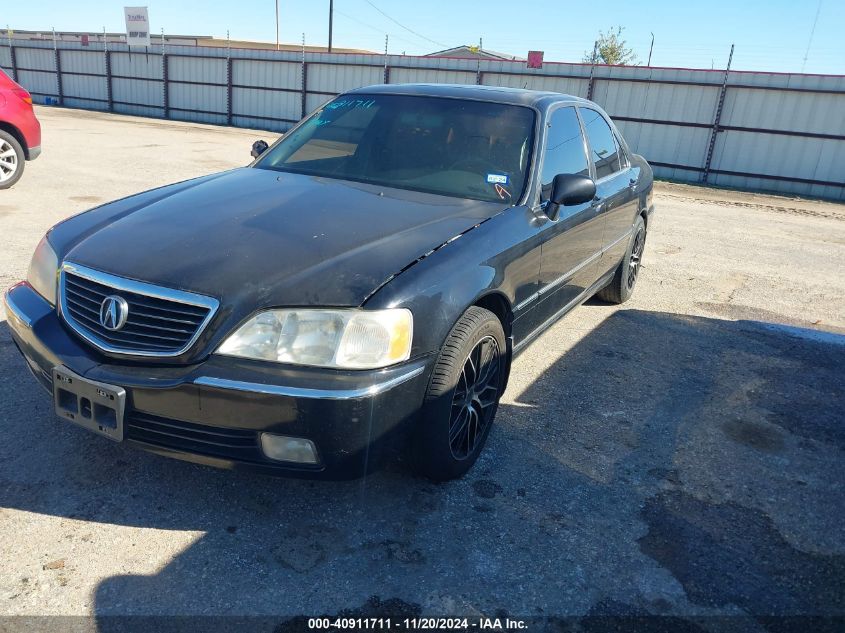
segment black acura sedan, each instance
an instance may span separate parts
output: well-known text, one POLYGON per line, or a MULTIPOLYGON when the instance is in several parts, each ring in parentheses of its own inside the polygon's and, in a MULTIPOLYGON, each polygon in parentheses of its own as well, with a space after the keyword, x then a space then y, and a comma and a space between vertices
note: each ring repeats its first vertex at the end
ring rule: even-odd
POLYGON ((12 336, 38 381, 52 394, 57 415, 109 438, 194 462, 304 477, 345 478, 364 475, 397 447, 404 447, 423 474, 440 481, 461 476, 473 465, 485 443, 507 380, 513 355, 565 313, 593 295, 623 303, 634 291, 652 213, 652 171, 644 159, 632 153, 606 114, 592 102, 562 94, 477 86, 387 85, 353 90, 329 102, 269 147, 256 143, 258 158, 247 167, 169 185, 97 207, 53 226, 37 247, 26 279, 6 291, 5 304, 12 336))

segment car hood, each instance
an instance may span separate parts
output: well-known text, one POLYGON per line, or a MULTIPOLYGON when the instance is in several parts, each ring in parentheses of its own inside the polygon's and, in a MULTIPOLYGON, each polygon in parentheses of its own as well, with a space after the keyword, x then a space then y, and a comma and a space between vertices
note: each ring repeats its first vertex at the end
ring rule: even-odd
MULTIPOLYGON (((357 306, 390 277, 426 253, 503 209, 502 205, 256 168, 243 168, 151 192, 98 208, 89 219, 79 216, 80 237, 64 251, 64 259, 116 275, 216 297, 227 313, 250 313, 262 307, 293 306, 357 306)), ((65 234, 73 227, 73 219, 62 228, 65 234)))

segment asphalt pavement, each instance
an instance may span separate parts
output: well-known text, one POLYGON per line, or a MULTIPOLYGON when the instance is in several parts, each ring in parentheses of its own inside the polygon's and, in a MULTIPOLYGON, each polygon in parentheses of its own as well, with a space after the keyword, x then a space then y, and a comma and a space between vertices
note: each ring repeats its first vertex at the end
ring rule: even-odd
MULTIPOLYGON (((485 454, 465 479, 438 485, 414 477, 401 462, 364 480, 338 483, 276 479, 209 468, 153 456, 101 438, 53 417, 50 398, 27 372, 0 310, 0 615, 97 615, 101 626, 112 615, 262 615, 289 618, 314 614, 503 615, 541 618, 590 615, 662 615, 707 631, 726 621, 730 630, 762 630, 766 616, 845 616, 845 380, 845 206, 659 183, 656 222, 650 227, 641 279, 631 302, 619 307, 592 300, 549 329, 518 358, 485 454)), ((13 190, 0 193, 0 286, 24 277, 30 254, 47 227, 66 216, 132 192, 247 163, 252 140, 273 134, 40 107, 45 149, 13 190)))

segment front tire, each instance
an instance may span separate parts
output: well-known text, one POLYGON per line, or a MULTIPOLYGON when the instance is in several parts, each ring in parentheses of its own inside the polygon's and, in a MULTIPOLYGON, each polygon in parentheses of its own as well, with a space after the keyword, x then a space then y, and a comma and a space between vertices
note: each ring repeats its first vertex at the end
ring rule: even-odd
POLYGON ((624 303, 632 296, 640 271, 646 236, 645 224, 642 216, 638 216, 633 226, 632 236, 625 254, 617 269, 611 282, 596 294, 602 300, 617 304, 624 303))
POLYGON ((0 130, 0 189, 7 189, 14 185, 21 177, 24 171, 25 157, 23 149, 17 140, 10 134, 4 131, 0 130))
POLYGON ((450 332, 437 360, 425 397, 421 418, 411 448, 413 460, 419 473, 435 481, 445 481, 461 477, 472 467, 482 450, 490 431, 504 385, 507 354, 506 342, 502 326, 495 314, 481 307, 471 306, 461 317, 450 332))

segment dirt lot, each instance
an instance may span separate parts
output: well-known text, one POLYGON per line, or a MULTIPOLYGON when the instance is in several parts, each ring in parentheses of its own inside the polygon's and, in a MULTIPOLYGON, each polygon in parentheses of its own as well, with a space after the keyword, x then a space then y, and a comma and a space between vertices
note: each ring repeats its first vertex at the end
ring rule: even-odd
MULTIPOLYGON (((845 384, 845 206, 660 183, 656 198, 658 217, 649 234, 643 274, 634 298, 622 308, 591 301, 557 324, 518 358, 486 454, 465 480, 438 486, 409 476, 401 467, 352 483, 315 483, 242 475, 160 458, 111 443, 54 418, 49 399, 25 370, 0 311, 0 614, 264 614, 367 613, 384 606, 402 614, 553 616, 595 614, 694 616, 845 615, 845 384)), ((36 242, 52 223, 96 204, 158 185, 244 164, 258 132, 41 108, 45 150, 13 190, 0 193, 0 287, 23 277, 36 242)), ((759 620, 749 620, 738 629, 759 630, 759 620)))

